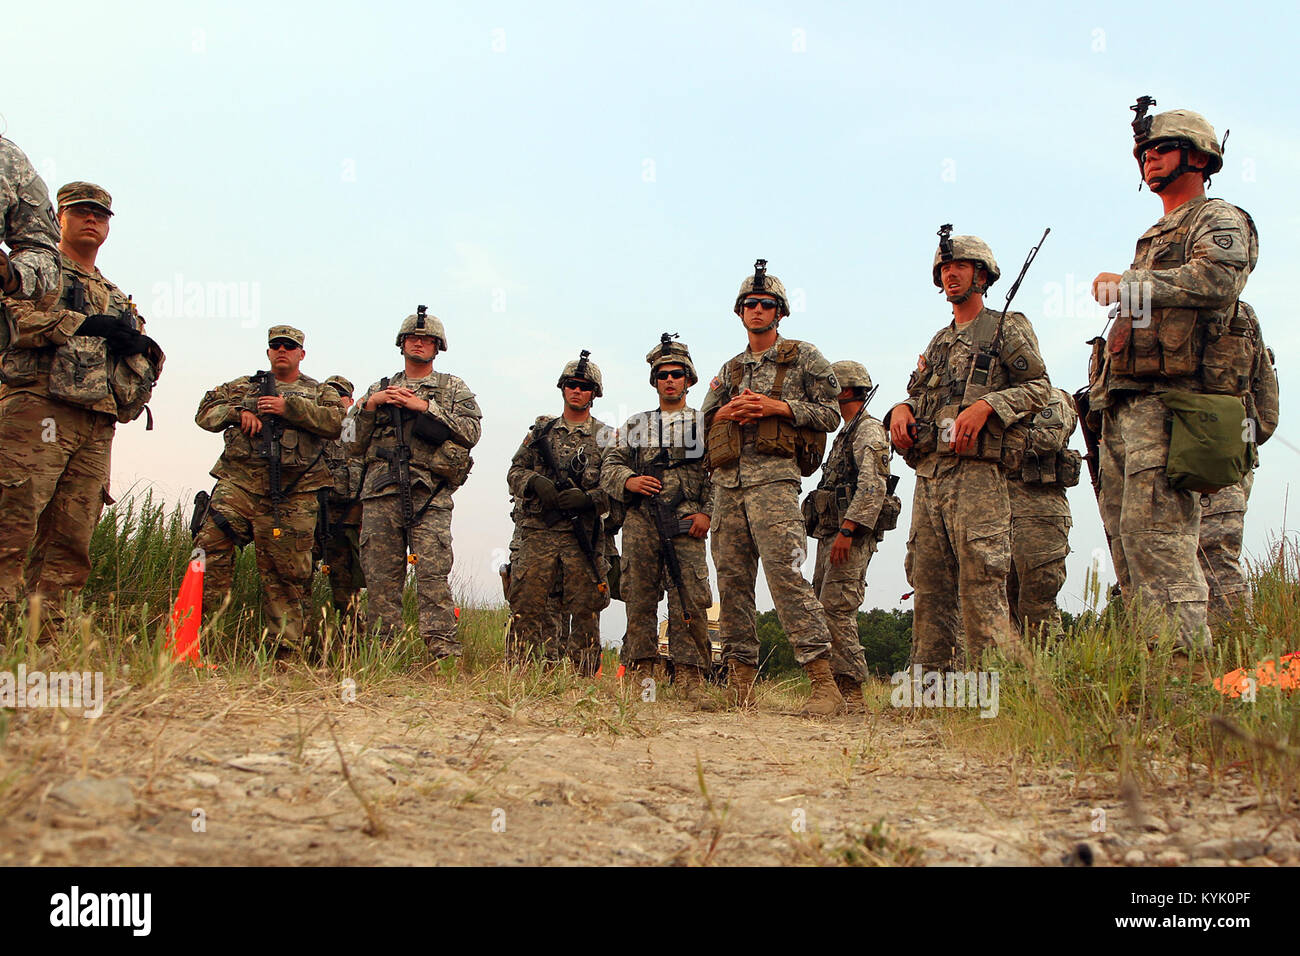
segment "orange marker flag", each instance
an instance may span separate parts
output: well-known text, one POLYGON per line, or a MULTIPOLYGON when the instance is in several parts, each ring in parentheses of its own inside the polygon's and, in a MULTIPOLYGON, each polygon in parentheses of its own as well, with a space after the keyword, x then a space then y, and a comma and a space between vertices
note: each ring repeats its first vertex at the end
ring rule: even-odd
POLYGON ((199 654, 199 629, 202 607, 203 579, 205 558, 200 548, 192 554, 174 606, 165 646, 172 650, 174 662, 187 661, 196 666, 213 666, 202 664, 199 654))

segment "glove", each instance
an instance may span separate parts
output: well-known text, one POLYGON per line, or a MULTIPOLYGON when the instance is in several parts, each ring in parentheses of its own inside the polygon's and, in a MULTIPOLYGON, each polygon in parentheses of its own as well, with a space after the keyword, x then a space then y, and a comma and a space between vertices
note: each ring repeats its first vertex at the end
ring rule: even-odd
POLYGON ((558 493, 553 481, 541 475, 536 475, 529 481, 529 488, 539 499, 545 510, 555 510, 558 506, 558 493))
POLYGON ((152 340, 143 334, 136 331, 120 327, 105 337, 109 351, 117 357, 126 357, 144 353, 149 350, 152 340))
POLYGON ((87 317, 74 334, 81 336, 108 337, 117 330, 124 328, 121 323, 116 317, 100 314, 87 317))
POLYGON ((589 511, 594 509, 594 503, 588 493, 578 488, 570 488, 558 494, 556 502, 559 509, 565 511, 589 511))

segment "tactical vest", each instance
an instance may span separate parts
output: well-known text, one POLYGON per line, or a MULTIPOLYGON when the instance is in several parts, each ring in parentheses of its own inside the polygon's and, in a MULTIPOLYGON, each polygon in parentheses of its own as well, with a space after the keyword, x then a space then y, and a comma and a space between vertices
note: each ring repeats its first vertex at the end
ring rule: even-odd
MULTIPOLYGON (((860 472, 853 450, 853 443, 859 424, 868 417, 865 406, 853 421, 847 425, 839 437, 842 453, 828 458, 818 487, 806 497, 801 508, 807 534, 817 538, 837 534, 855 496, 860 472)), ((870 528, 860 528, 856 536, 872 535, 878 539, 886 532, 895 528, 901 509, 901 499, 891 491, 898 481, 895 476, 886 476, 887 492, 874 526, 870 528)))
MULTIPOLYGON (((676 430, 678 440, 669 441, 666 448, 668 461, 660 463, 661 447, 664 441, 662 434, 663 411, 654 410, 640 417, 647 430, 644 441, 631 431, 620 438, 635 449, 633 468, 637 474, 652 474, 660 479, 663 489, 654 499, 660 504, 675 508, 685 501, 699 501, 706 511, 709 503, 702 500, 706 480, 703 471, 704 457, 699 439, 700 416, 696 413, 678 418, 670 424, 669 439, 676 430), (650 434, 656 434, 657 443, 653 445, 648 441, 650 434), (655 425, 654 431, 649 430, 651 420, 655 425), (676 477, 676 481, 669 480, 669 473, 676 477), (688 428, 691 432, 688 442, 686 432, 688 428)), ((629 502, 631 507, 638 507, 645 498, 636 494, 629 502)), ((610 520, 606 519, 607 532, 610 520)), ((615 500, 611 498, 611 509, 615 500)))
MULTIPOLYGON (((317 464, 323 456, 326 439, 309 431, 282 422, 282 432, 280 436, 280 465, 296 475, 317 464)), ((264 468, 267 433, 265 428, 251 439, 237 424, 224 429, 225 455, 229 460, 240 460, 257 463, 264 468)), ((295 396, 314 403, 320 384, 314 379, 302 374, 292 383, 275 383, 276 394, 282 397, 295 396)), ((257 399, 261 393, 259 387, 251 375, 247 381, 247 390, 240 408, 255 412, 257 399)))
MULTIPOLYGON (((385 405, 377 414, 375 431, 367 458, 367 467, 387 467, 387 462, 379 457, 376 450, 381 447, 392 451, 396 446, 395 422, 400 416, 403 420, 403 437, 410 450, 410 463, 413 469, 413 478, 418 478, 421 469, 441 480, 444 486, 454 490, 464 484, 474 464, 470 451, 450 438, 435 445, 423 439, 415 428, 417 414, 402 414, 396 405, 385 405)), ((450 415, 455 401, 456 386, 449 373, 434 372, 432 383, 413 384, 411 380, 405 380, 406 387, 412 387, 417 396, 437 405, 446 415, 450 415)), ((381 387, 388 387, 389 378, 381 379, 381 387)))
POLYGON ((1008 478, 1028 484, 1038 484, 1068 488, 1078 484, 1082 466, 1082 455, 1067 447, 1070 433, 1066 428, 1058 407, 1060 403, 1054 400, 1044 408, 1032 416, 1015 424, 1005 431, 1003 443, 1003 466, 1008 478))
MULTIPOLYGON (((731 420, 715 421, 709 429, 706 442, 706 466, 710 472, 733 464, 740 459, 742 447, 752 443, 756 454, 795 459, 802 476, 811 476, 819 468, 825 449, 826 433, 815 429, 797 427, 789 420, 769 415, 755 424, 743 425, 731 420)), ((800 340, 783 339, 776 353, 776 372, 772 387, 767 392, 769 397, 781 401, 785 378, 790 368, 797 363, 800 340)), ((729 374, 729 385, 726 402, 741 392, 745 364, 738 360, 732 363, 729 374)))
MULTIPOLYGON (((1102 347, 1108 352, 1111 374, 1140 380, 1196 378, 1204 392, 1242 396, 1249 390, 1252 361, 1255 351, 1255 333, 1249 321, 1240 314, 1236 303, 1221 311, 1178 307, 1149 308, 1149 316, 1135 318, 1122 309, 1118 309, 1113 328, 1104 343, 1099 339, 1092 340, 1093 354, 1090 371, 1094 378, 1103 374, 1102 347)), ((1212 198, 1205 203, 1190 204, 1178 220, 1170 224, 1156 264, 1162 270, 1178 268, 1190 260, 1186 242, 1199 214, 1211 203, 1224 201, 1212 198)), ((1234 206, 1247 220, 1252 248, 1256 243, 1256 229, 1250 215, 1234 206)))

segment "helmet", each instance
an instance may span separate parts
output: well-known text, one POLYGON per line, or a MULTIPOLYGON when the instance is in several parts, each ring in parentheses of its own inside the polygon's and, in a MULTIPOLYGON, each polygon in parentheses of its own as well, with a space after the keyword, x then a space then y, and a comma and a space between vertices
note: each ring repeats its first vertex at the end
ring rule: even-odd
POLYGON ((689 386, 698 383, 698 376, 686 344, 673 341, 674 335, 666 332, 661 337, 660 344, 654 347, 646 356, 646 360, 651 366, 650 383, 653 387, 656 383, 655 375, 661 365, 680 364, 685 369, 689 386))
POLYGON ((846 360, 834 363, 831 368, 841 388, 863 388, 869 390, 874 386, 866 369, 861 363, 846 360))
POLYGON ((741 301, 755 292, 769 294, 778 301, 778 318, 790 315, 790 308, 785 288, 781 281, 774 276, 766 275, 766 260, 760 259, 755 262, 755 273, 743 280, 735 300, 733 311, 740 316, 742 312, 741 301))
POLYGON ((417 307, 417 313, 409 316, 401 323, 396 339, 396 345, 401 349, 405 335, 414 334, 422 334, 434 336, 439 351, 446 351, 448 347, 446 333, 442 322, 435 316, 427 315, 425 306, 421 305, 417 307))
POLYGON ((1223 167, 1223 150, 1213 128, 1202 115, 1188 110, 1172 110, 1152 116, 1149 125, 1144 124, 1143 131, 1136 132, 1133 154, 1141 166, 1141 153, 1155 143, 1172 140, 1178 141, 1205 154, 1210 159, 1202 173, 1208 178, 1223 167))
POLYGON ((562 389, 565 380, 572 377, 590 381, 595 385, 593 397, 598 398, 603 396, 601 373, 597 365, 589 360, 589 350, 581 350, 579 359, 568 362, 565 366, 557 382, 557 387, 562 389))
POLYGON ((932 269, 932 278, 935 286, 942 289, 940 278, 940 267, 943 262, 964 260, 973 262, 984 267, 988 276, 983 290, 987 290, 1000 276, 1000 271, 989 247, 982 239, 974 236, 957 235, 951 237, 951 253, 945 256, 942 242, 934 257, 932 269))

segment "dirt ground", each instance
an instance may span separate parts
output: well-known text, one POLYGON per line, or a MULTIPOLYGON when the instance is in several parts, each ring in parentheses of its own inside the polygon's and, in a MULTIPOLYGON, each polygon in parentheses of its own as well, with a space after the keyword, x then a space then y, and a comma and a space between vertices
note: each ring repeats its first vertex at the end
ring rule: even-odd
POLYGON ((1080 779, 1066 770, 1031 770, 969 751, 955 732, 934 719, 891 711, 814 723, 786 713, 791 701, 765 690, 756 713, 699 714, 663 694, 653 703, 619 691, 612 680, 550 696, 408 678, 358 690, 354 702, 337 686, 291 675, 259 683, 183 677, 165 689, 116 688, 97 721, 48 710, 12 711, 0 754, 0 863, 75 865, 787 864, 814 863, 920 864, 1271 865, 1300 863, 1300 825, 1259 801, 1248 781, 1229 775, 1213 782, 1194 768, 1170 770, 1168 783, 1123 797, 1113 774, 1080 779))

